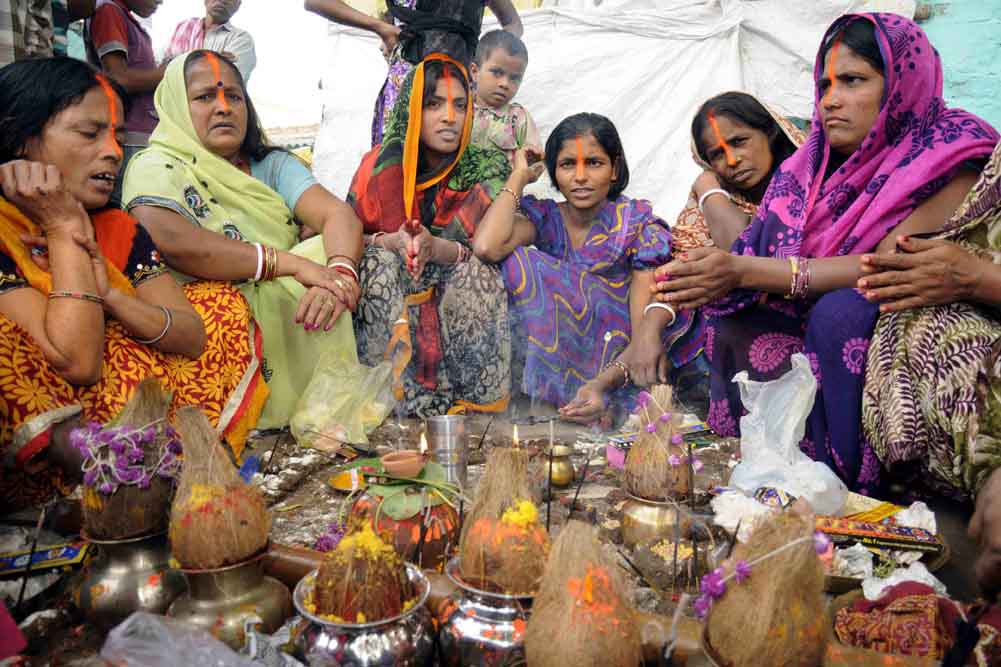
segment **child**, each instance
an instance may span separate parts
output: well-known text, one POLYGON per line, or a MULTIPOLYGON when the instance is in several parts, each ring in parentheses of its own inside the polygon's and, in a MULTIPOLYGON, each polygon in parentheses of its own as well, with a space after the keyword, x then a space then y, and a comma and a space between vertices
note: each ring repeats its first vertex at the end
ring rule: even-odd
POLYGON ((537 127, 528 112, 522 105, 512 102, 522 82, 528 62, 527 48, 517 36, 502 30, 495 30, 487 33, 482 37, 477 48, 476 61, 471 67, 471 72, 476 88, 475 101, 475 113, 471 138, 472 145, 484 148, 496 148, 504 152, 512 164, 515 152, 526 145, 537 146, 541 143, 537 127))

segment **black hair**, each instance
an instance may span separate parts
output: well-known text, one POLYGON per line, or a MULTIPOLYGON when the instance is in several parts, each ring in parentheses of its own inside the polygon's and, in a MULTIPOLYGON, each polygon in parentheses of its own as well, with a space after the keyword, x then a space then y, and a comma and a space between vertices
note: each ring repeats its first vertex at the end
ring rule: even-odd
POLYGON ((614 166, 616 180, 611 185, 608 195, 608 200, 615 200, 626 188, 629 181, 629 170, 620 136, 615 126, 607 117, 593 113, 579 113, 566 118, 559 123, 549 136, 545 148, 545 162, 552 184, 558 188, 556 173, 558 155, 565 141, 589 134, 593 136, 610 158, 614 166))
POLYGON ((461 84, 467 95, 469 94, 469 84, 466 76, 455 64, 445 61, 436 59, 428 61, 424 64, 424 79, 423 100, 427 100, 434 95, 439 79, 443 77, 446 66, 453 80, 458 80, 461 84))
POLYGON ((775 119, 755 97, 743 92, 726 92, 711 98, 702 104, 692 121, 692 137, 699 157, 707 163, 711 162, 707 155, 707 150, 703 143, 703 136, 709 123, 708 118, 710 114, 714 116, 726 116, 734 121, 763 132, 768 138, 773 160, 773 170, 796 151, 796 147, 782 130, 775 119))
POLYGON ((242 76, 236 66, 231 61, 219 54, 209 50, 202 49, 193 51, 187 56, 184 66, 185 82, 192 67, 199 61, 204 59, 210 54, 216 56, 219 62, 223 63, 229 67, 235 75, 238 82, 247 107, 247 128, 245 137, 241 145, 241 153, 252 160, 258 161, 262 160, 269 154, 276 151, 284 151, 284 149, 269 144, 260 123, 259 117, 250 97, 242 76))
POLYGON ((830 33, 823 44, 821 50, 821 63, 825 61, 828 53, 835 43, 839 42, 848 47, 876 70, 885 76, 885 63, 875 32, 875 26, 868 20, 860 18, 848 20, 838 28, 830 33))
POLYGON ((486 33, 480 38, 476 52, 475 61, 478 67, 489 59, 492 52, 497 48, 503 48, 510 56, 528 61, 528 51, 526 45, 519 37, 508 31, 497 29, 486 33))
MULTIPOLYGON (((22 157, 28 140, 42 136, 45 127, 55 115, 81 102, 88 92, 101 86, 96 69, 87 63, 68 57, 20 60, 0 68, 0 164, 22 157)), ((120 99, 127 114, 129 106, 127 93, 109 77, 107 81, 120 99)))

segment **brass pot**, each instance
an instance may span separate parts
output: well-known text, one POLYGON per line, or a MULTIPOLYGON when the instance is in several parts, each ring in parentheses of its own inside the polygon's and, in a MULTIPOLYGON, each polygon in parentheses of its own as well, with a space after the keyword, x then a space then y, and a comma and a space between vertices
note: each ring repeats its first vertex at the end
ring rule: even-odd
POLYGON ((248 625, 266 634, 274 633, 293 613, 291 593, 285 585, 264 574, 266 551, 243 562, 226 567, 204 570, 182 570, 190 590, 172 603, 166 614, 192 626, 204 630, 238 651, 244 644, 248 625))
POLYGON ((623 544, 630 549, 643 542, 656 539, 671 538, 675 535, 675 527, 680 521, 679 532, 682 536, 688 535, 691 528, 691 518, 689 512, 675 503, 649 500, 628 494, 628 499, 623 503, 621 525, 623 544))
MULTIPOLYGON (((562 445, 557 445, 552 447, 551 454, 552 458, 551 477, 551 482, 553 487, 562 488, 570 486, 575 480, 576 472, 571 459, 572 448, 562 445)), ((548 454, 542 461, 542 464, 547 473, 550 469, 550 460, 548 454)))
POLYGON ((98 555, 88 560, 73 587, 73 600, 85 618, 102 629, 111 629, 137 610, 158 614, 164 613, 175 598, 185 591, 186 585, 183 576, 169 566, 170 552, 164 531, 156 534, 120 540, 96 540, 85 537, 96 549, 98 555))

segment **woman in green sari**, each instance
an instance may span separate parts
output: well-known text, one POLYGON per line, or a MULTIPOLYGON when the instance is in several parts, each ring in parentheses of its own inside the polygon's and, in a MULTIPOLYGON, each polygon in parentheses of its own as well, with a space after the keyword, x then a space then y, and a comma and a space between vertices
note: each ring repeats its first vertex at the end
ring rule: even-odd
POLYGON ((147 149, 131 160, 124 178, 124 207, 149 231, 171 269, 183 283, 197 278, 238 282, 263 333, 264 376, 271 392, 258 426, 263 429, 284 427, 312 376, 321 352, 337 351, 348 363, 357 363, 351 318, 341 314, 356 307, 359 294, 357 265, 362 251, 362 226, 352 209, 317 183, 306 167, 287 151, 267 146, 243 81, 235 67, 210 51, 195 51, 170 63, 154 99, 160 120, 147 149), (320 235, 299 244, 302 224, 320 235))
POLYGON ((868 300, 880 303, 880 315, 869 350, 862 409, 865 434, 884 467, 918 496, 933 492, 961 499, 975 497, 1001 463, 1001 199, 1001 144, 997 145, 980 178, 954 216, 934 238, 898 237, 896 253, 863 255, 859 289, 868 300))

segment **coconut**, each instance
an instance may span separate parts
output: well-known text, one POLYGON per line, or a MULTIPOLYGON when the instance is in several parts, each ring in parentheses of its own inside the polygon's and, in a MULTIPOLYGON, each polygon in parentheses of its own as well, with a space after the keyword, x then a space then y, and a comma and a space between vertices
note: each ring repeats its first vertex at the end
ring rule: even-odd
POLYGON ((526 630, 525 645, 528 664, 534 667, 602 667, 609 665, 636 667, 642 662, 641 638, 636 613, 627 603, 631 593, 622 572, 603 552, 595 529, 579 521, 571 521, 562 530, 554 544, 526 630))
POLYGON ((688 458, 680 433, 681 415, 675 411, 672 388, 667 385, 657 385, 641 401, 637 412, 643 424, 641 431, 627 454, 624 472, 624 483, 627 490, 635 496, 654 501, 679 500, 687 497, 691 492, 688 458))
POLYGON ((195 407, 185 407, 178 411, 177 422, 185 453, 179 488, 172 507, 169 533, 172 553, 184 569, 210 569, 241 562, 263 550, 268 543, 271 524, 271 517, 259 488, 244 483, 219 440, 219 436, 203 413, 195 407))
POLYGON ((367 623, 396 617, 412 606, 416 598, 415 588, 408 577, 405 565, 391 542, 377 535, 368 521, 356 521, 334 549, 321 564, 311 596, 305 605, 317 615, 330 621, 344 623, 367 623))
POLYGON ((548 534, 540 524, 538 508, 531 499, 533 495, 529 475, 529 455, 524 449, 494 449, 489 455, 484 473, 478 486, 476 500, 466 519, 460 540, 460 568, 462 576, 472 584, 494 592, 516 595, 532 595, 536 590, 549 552, 550 542, 548 534))

